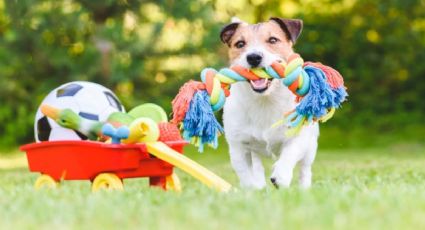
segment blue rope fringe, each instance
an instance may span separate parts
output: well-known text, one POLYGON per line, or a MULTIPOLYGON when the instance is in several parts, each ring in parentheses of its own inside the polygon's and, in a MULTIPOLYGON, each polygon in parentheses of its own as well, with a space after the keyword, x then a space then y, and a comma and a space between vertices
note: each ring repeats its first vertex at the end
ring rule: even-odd
POLYGON ((321 69, 311 66, 306 66, 304 69, 310 78, 310 87, 309 91, 306 96, 302 99, 300 103, 296 109, 297 113, 305 116, 306 117, 321 117, 327 114, 329 108, 339 108, 342 102, 344 101, 348 94, 346 92, 344 87, 342 86, 336 89, 332 89, 328 83, 326 77, 324 73, 321 69))
POLYGON ((183 130, 184 128, 183 137, 185 140, 190 141, 194 138, 198 137, 198 150, 202 153, 204 144, 211 144, 215 149, 218 145, 218 135, 224 133, 224 130, 220 124, 216 119, 210 103, 210 98, 206 90, 201 90, 196 92, 191 102, 183 122, 183 130))

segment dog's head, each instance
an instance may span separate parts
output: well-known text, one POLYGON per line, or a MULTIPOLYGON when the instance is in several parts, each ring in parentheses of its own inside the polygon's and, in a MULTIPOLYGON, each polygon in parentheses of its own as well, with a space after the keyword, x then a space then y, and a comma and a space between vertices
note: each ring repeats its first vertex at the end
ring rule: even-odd
MULTIPOLYGON (((220 35, 221 41, 229 46, 229 56, 231 65, 239 65, 247 68, 264 67, 269 65, 275 61, 284 60, 294 52, 292 48, 300 34, 302 30, 303 24, 302 20, 296 19, 270 18, 269 21, 256 24, 249 24, 238 20, 226 25, 222 30, 220 35)), ((254 91, 261 94, 271 88, 272 80, 260 79, 262 80, 250 81, 251 86, 254 91)))

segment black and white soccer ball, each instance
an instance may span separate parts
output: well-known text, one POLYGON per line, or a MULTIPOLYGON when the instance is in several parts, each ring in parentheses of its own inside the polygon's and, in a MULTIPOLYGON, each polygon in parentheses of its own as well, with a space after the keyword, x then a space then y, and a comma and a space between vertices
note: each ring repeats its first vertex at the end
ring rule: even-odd
MULTIPOLYGON (((84 118, 97 121, 105 121, 112 112, 125 112, 125 110, 121 103, 114 93, 110 90, 101 85, 95 83, 82 81, 76 81, 68 83, 62 85, 50 92, 44 99, 41 104, 46 104, 61 109, 69 108, 84 118)), ((45 116, 38 107, 35 119, 35 123, 34 127, 35 131, 35 138, 37 142, 43 141, 64 140, 87 140, 86 136, 79 132, 74 130, 64 128, 60 126, 53 120, 45 116)))

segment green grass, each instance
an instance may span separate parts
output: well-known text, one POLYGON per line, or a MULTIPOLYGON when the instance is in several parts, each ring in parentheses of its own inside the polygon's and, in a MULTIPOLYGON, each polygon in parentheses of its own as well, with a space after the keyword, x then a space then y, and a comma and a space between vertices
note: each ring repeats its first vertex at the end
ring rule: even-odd
MULTIPOLYGON (((0 229, 37 229, 41 228, 56 229, 190 229, 417 229, 425 228, 425 156, 424 145, 406 144, 377 149, 319 150, 314 169, 314 183, 310 190, 304 191, 294 186, 289 189, 276 190, 271 186, 262 191, 238 191, 222 194, 210 190, 182 172, 177 170, 185 189, 180 194, 149 188, 145 179, 125 180, 125 192, 106 192, 90 193, 90 182, 66 181, 58 190, 49 190, 35 191, 32 185, 38 174, 29 173, 26 168, 18 168, 0 169, 0 229)), ((188 148, 189 155, 233 184, 237 185, 237 180, 227 160, 226 148, 222 147, 219 151, 194 154, 192 148, 188 148)), ((271 161, 267 160, 266 164, 270 170, 271 161)))

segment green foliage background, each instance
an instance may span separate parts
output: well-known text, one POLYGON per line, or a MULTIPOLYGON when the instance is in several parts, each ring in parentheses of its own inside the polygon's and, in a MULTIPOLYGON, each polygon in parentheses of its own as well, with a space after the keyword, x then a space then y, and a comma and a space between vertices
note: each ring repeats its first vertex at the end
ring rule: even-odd
POLYGON ((349 101, 329 124, 335 132, 330 141, 347 136, 354 126, 363 131, 359 135, 375 133, 380 134, 399 133, 403 127, 414 127, 410 130, 423 130, 422 121, 425 114, 425 63, 425 0, 304 0, 292 1, 234 0, 208 0, 192 1, 188 0, 134 1, 119 0, 115 1, 68 0, 64 1, 50 0, 39 1, 29 0, 0 0, 0 147, 7 148, 32 141, 34 114, 43 97, 52 89, 63 83, 75 80, 95 81, 108 87, 115 91, 127 108, 146 102, 158 103, 170 111, 170 101, 184 82, 198 77, 199 71, 205 66, 220 67, 226 65, 226 49, 219 41, 218 35, 222 26, 229 22, 231 17, 235 16, 252 23, 266 20, 271 16, 303 18, 305 27, 304 31, 295 48, 307 60, 322 62, 338 69, 344 76, 350 95, 349 101))

